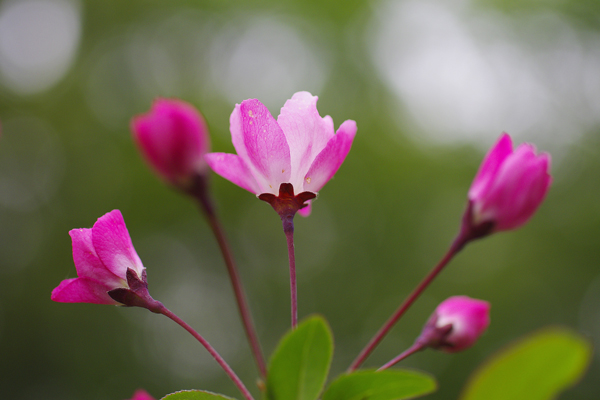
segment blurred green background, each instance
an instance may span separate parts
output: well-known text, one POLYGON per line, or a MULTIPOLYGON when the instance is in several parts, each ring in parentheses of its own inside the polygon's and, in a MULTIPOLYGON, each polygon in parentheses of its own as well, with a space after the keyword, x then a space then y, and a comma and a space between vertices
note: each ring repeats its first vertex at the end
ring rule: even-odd
MULTIPOLYGON (((400 364, 434 373, 441 389, 429 399, 455 399, 472 371, 489 355, 524 334, 550 324, 568 325, 600 344, 600 173, 600 2, 585 0, 459 0, 297 1, 19 0, 0 3, 0 399, 126 399, 142 386, 157 398, 179 389, 205 389, 239 397, 238 392, 206 352, 178 326, 145 310, 83 304, 61 304, 50 302, 50 292, 63 279, 75 277, 68 230, 92 226, 98 217, 115 208, 121 209, 136 248, 147 269, 151 294, 195 327, 222 353, 253 391, 256 372, 241 328, 222 260, 208 228, 192 202, 162 184, 145 165, 130 138, 129 119, 148 110, 155 96, 177 96, 197 106, 209 122, 213 150, 232 152, 228 120, 235 103, 258 97, 274 114, 295 91, 307 90, 318 96, 320 115, 331 115, 337 128, 345 119, 356 119, 359 128, 352 150, 337 175, 322 190, 309 219, 295 218, 300 316, 321 312, 330 322, 336 338, 333 375, 341 372, 415 285, 440 258, 457 231, 471 181, 484 154, 503 130, 512 134, 515 142, 529 141, 552 154, 554 183, 547 199, 531 222, 518 231, 499 234, 468 246, 439 277, 364 365, 378 367, 410 345, 437 304, 451 295, 468 295, 492 302, 492 325, 476 346, 455 356, 433 351, 421 352, 400 364)), ((217 176, 212 179, 213 194, 238 261, 265 353, 270 354, 289 323, 287 253, 279 219, 268 204, 217 176)), ((600 398, 598 354, 584 380, 562 397, 573 399, 600 398)))

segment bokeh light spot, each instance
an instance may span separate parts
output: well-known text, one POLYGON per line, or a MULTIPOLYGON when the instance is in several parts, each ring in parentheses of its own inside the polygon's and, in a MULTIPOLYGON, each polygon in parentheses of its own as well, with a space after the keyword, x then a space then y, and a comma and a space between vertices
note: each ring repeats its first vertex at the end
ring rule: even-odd
POLYGON ((424 1, 403 1, 391 0, 380 4, 371 25, 370 51, 379 73, 406 111, 402 123, 419 143, 474 143, 486 148, 504 130, 520 140, 534 141, 540 147, 550 151, 556 161, 564 152, 565 145, 573 142, 600 122, 598 111, 600 92, 589 89, 598 86, 600 35, 576 26, 558 14, 547 12, 508 18, 493 10, 474 6, 469 3, 432 0, 424 1))
POLYGON ((318 93, 323 84, 329 68, 326 59, 316 46, 312 45, 289 24, 274 18, 261 17, 254 20, 244 21, 233 20, 215 39, 211 53, 211 68, 217 89, 221 90, 230 102, 237 103, 249 98, 258 98, 277 115, 285 100, 291 97, 294 92, 305 90, 318 93))
POLYGON ((79 3, 69 0, 23 0, 4 2, 0 8, 0 75, 3 84, 16 93, 25 95, 39 92, 49 88, 62 78, 72 63, 80 40, 80 20, 79 3))

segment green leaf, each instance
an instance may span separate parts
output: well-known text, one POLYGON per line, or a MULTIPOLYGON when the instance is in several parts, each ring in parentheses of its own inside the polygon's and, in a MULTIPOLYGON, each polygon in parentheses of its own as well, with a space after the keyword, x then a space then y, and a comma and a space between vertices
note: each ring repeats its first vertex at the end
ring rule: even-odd
POLYGON ((325 320, 319 316, 312 316, 301 322, 296 329, 286 334, 279 344, 270 362, 267 380, 267 398, 271 400, 315 400, 319 395, 326 380, 333 353, 333 341, 331 332, 325 320))
POLYGON ((543 400, 554 399, 560 392, 573 385, 582 377, 591 359, 591 344, 576 333, 560 328, 546 328, 515 343, 494 355, 479 368, 472 376, 460 400, 543 400))
POLYGON ((430 393, 436 390, 437 386, 436 381, 430 376, 420 372, 405 370, 389 369, 381 371, 360 371, 341 376, 334 381, 325 392, 322 400, 396 400, 412 398, 430 393))
POLYGON ((185 390, 183 391, 179 391, 165 396, 160 400, 235 400, 231 398, 223 395, 222 395, 206 391, 198 390, 185 390))

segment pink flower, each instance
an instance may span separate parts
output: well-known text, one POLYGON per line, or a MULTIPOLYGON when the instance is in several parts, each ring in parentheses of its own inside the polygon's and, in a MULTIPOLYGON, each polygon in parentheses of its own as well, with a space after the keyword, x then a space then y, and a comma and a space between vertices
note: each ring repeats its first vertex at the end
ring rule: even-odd
POLYGON ((72 303, 80 302, 100 304, 123 304, 123 301, 116 301, 108 292, 120 289, 127 291, 138 289, 138 283, 145 283, 145 269, 133 246, 120 210, 113 210, 98 219, 91 229, 74 229, 69 232, 72 239, 73 251, 73 257, 78 277, 64 280, 52 292, 51 297, 52 301, 72 303))
POLYGON ((155 400, 153 397, 144 390, 142 389, 138 389, 134 394, 133 398, 129 399, 132 400, 155 400))
POLYGON ((320 117, 316 107, 317 97, 307 92, 297 92, 286 102, 276 121, 262 103, 255 99, 246 100, 236 106, 230 118, 230 129, 234 146, 238 154, 214 153, 207 154, 206 159, 210 167, 218 174, 245 189, 257 195, 264 194, 278 195, 281 184, 290 183, 294 193, 310 192, 316 194, 336 173, 350 150, 356 131, 356 123, 351 120, 344 121, 335 134, 331 117, 320 117))
POLYGON ((518 228, 530 219, 545 197, 551 183, 552 178, 549 174, 550 162, 550 155, 546 153, 537 154, 534 146, 530 144, 522 144, 513 151, 511 138, 505 132, 487 154, 472 184, 468 194, 470 205, 466 222, 469 227, 476 230, 486 226, 487 233, 508 230, 518 228))
POLYGON ((210 146, 207 126, 201 114, 191 105, 180 100, 159 98, 154 101, 151 109, 148 113, 134 117, 131 122, 131 129, 135 140, 143 156, 156 173, 169 183, 184 189, 190 186, 193 178, 196 174, 206 174, 207 167, 204 157, 210 146))
POLYGON ((429 347, 438 348, 448 352, 457 352, 471 347, 484 332, 487 328, 490 322, 489 314, 490 304, 486 301, 474 299, 466 296, 455 296, 447 299, 438 305, 436 309, 425 326, 416 342, 429 347))

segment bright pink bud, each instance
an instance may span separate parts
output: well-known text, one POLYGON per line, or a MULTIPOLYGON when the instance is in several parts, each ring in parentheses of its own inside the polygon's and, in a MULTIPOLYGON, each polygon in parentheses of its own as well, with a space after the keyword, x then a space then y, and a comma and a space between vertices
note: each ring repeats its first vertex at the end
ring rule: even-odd
POLYGON ((438 305, 436 309, 425 326, 417 342, 426 347, 438 348, 448 352, 457 352, 471 347, 483 333, 487 328, 490 322, 489 314, 490 304, 486 301, 474 299, 466 296, 455 296, 447 299, 438 305))
POLYGON ((69 233, 72 239, 73 257, 78 277, 64 280, 52 292, 51 297, 52 301, 73 303, 80 302, 100 304, 123 304, 123 301, 118 301, 109 295, 108 291, 119 290, 131 291, 138 283, 146 284, 145 269, 133 246, 120 210, 113 210, 98 219, 91 229, 84 228, 71 230, 69 233))
POLYGON ((537 154, 534 146, 530 144, 522 144, 513 151, 511 138, 505 132, 489 151, 481 165, 468 193, 469 203, 468 217, 464 220, 471 230, 477 230, 487 226, 483 233, 490 233, 518 228, 530 219, 545 197, 551 183, 552 178, 549 174, 550 162, 550 155, 546 153, 537 154))
POLYGON ((132 400, 155 400, 151 395, 144 390, 142 389, 138 389, 134 394, 133 398, 129 399, 132 400))
MULTIPOLYGON (((245 189, 257 195, 266 194, 278 195, 282 184, 290 183, 293 189, 286 188, 284 192, 296 195, 305 192, 317 193, 336 173, 350 150, 356 131, 356 123, 351 120, 345 121, 335 133, 331 116, 320 117, 316 107, 317 97, 307 92, 297 92, 286 102, 276 120, 262 103, 255 99, 246 100, 236 106, 230 118, 230 129, 234 146, 238 154, 212 153, 207 155, 206 159, 211 168, 218 174, 245 189)), ((302 214, 308 214, 305 209, 302 214)))
POLYGON ((150 111, 146 114, 136 116, 132 119, 131 128, 135 140, 145 159, 156 172, 160 176, 169 183, 186 190, 191 184, 193 177, 198 174, 202 175, 206 173, 207 167, 204 157, 210 146, 207 126, 201 114, 191 105, 180 100, 158 98, 154 102, 150 111))

